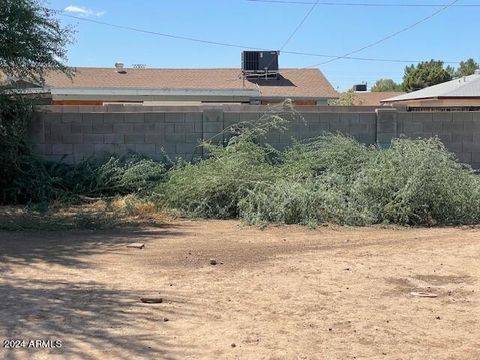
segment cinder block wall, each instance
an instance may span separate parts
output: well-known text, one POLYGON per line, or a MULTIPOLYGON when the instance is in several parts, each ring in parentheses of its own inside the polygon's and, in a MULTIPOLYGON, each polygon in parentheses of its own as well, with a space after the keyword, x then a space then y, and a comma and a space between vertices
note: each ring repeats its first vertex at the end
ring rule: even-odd
MULTIPOLYGON (((202 149, 199 145, 202 140, 210 140, 217 143, 223 142, 227 135, 224 130, 239 122, 254 121, 263 115, 264 111, 226 111, 222 108, 210 108, 185 111, 83 112, 70 112, 66 106, 63 112, 53 112, 47 109, 37 112, 32 125, 32 138, 40 155, 47 160, 73 163, 89 156, 103 156, 108 153, 123 155, 129 152, 143 154, 154 159, 161 159, 165 154, 172 158, 181 157, 187 161, 204 155, 202 149)), ((376 118, 375 113, 306 112, 301 114, 303 118, 292 121, 290 128, 285 132, 273 132, 266 137, 265 141, 280 149, 290 145, 293 138, 300 140, 320 135, 326 132, 342 132, 356 137, 359 141, 370 144, 375 144, 375 134, 376 118)))
MULTIPOLYGON (((32 123, 31 136, 39 155, 48 160, 75 163, 88 156, 103 156, 108 153, 122 155, 131 152, 143 154, 154 159, 161 159, 165 154, 172 158, 181 157, 188 161, 204 156, 202 149, 199 145, 202 140, 210 140, 217 143, 225 142, 227 135, 224 130, 239 122, 257 120, 263 115, 264 109, 259 107, 251 111, 244 108, 227 107, 197 108, 130 108, 118 106, 88 108, 70 107, 48 107, 36 113, 32 123)), ((480 168, 480 113, 472 112, 439 112, 419 113, 400 111, 393 109, 378 109, 374 112, 370 109, 366 112, 308 111, 301 113, 303 119, 296 119, 290 123, 289 129, 283 133, 276 131, 269 133, 264 141, 281 150, 292 143, 292 138, 300 140, 317 136, 327 132, 348 134, 363 143, 387 147, 393 138, 403 136, 411 138, 439 136, 448 149, 456 153, 460 160, 470 164, 476 168, 480 168)))
POLYGON ((67 112, 59 113, 42 111, 37 113, 32 125, 32 137, 39 153, 45 159, 55 161, 63 161, 69 163, 77 162, 88 156, 103 156, 108 153, 122 155, 132 152, 143 154, 154 159, 161 159, 164 154, 174 157, 180 156, 188 160, 196 156, 202 156, 202 152, 198 145, 203 137, 203 114, 199 112, 119 112, 71 113, 67 112))
POLYGON ((480 112, 427 112, 423 113, 407 112, 398 112, 398 124, 396 136, 405 136, 409 138, 416 138, 421 137, 426 138, 434 136, 438 136, 448 149, 456 154, 460 161, 466 163, 471 164, 473 168, 480 169, 480 112))

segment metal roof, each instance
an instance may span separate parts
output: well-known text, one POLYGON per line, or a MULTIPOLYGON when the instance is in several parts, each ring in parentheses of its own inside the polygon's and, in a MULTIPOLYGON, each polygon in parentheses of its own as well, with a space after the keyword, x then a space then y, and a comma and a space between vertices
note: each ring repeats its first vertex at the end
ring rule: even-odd
POLYGON ((444 83, 439 84, 406 94, 382 100, 381 102, 392 102, 412 100, 431 98, 454 98, 458 97, 462 98, 469 97, 480 97, 480 74, 478 71, 474 74, 469 76, 455 79, 444 83))

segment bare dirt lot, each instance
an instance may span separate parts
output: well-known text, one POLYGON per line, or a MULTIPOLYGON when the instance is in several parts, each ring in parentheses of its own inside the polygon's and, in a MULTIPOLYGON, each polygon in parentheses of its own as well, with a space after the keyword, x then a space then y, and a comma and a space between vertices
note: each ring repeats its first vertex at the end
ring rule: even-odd
POLYGON ((392 229, 321 227, 313 231, 303 227, 243 228, 235 221, 190 221, 178 220, 158 228, 110 231, 53 233, 0 232, 0 339, 60 339, 63 346, 59 349, 0 349, 0 357, 15 359, 451 359, 480 359, 480 230, 472 228, 416 229, 392 229), (138 300, 143 296, 163 297, 163 303, 145 304, 138 300), (437 298, 420 298, 410 295, 414 291, 426 291, 437 294, 437 298), (145 242, 144 250, 126 248, 130 242, 145 242), (210 265, 210 258, 216 258, 218 265, 210 265))

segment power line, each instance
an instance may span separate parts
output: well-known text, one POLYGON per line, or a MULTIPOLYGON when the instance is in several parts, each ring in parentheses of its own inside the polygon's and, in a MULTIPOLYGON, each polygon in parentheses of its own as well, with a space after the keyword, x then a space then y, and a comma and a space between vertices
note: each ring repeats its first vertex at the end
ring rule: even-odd
POLYGON ((308 67, 315 67, 327 64, 335 61, 352 55, 362 51, 373 47, 388 40, 417 26, 427 21, 456 4, 460 0, 455 0, 438 10, 428 16, 421 19, 412 24, 401 29, 378 40, 374 42, 355 50, 349 52, 343 55, 326 61, 321 63, 315 64, 308 67))
POLYGON ((302 26, 313 11, 319 2, 319 0, 317 0, 312 6, 295 29, 283 44, 280 49, 281 50, 283 50, 285 47, 295 35, 302 26))
MULTIPOLYGON (((417 60, 395 59, 378 58, 368 57, 362 57, 342 56, 343 59, 363 61, 378 62, 402 63, 407 63, 411 64, 420 62, 425 60, 417 60)), ((339 56, 314 53, 310 53, 290 51, 284 51, 282 52, 287 54, 316 57, 336 58, 339 56)), ((461 61, 444 61, 445 64, 459 64, 461 61)))
POLYGON ((227 43, 207 40, 184 36, 171 34, 152 31, 147 30, 129 26, 121 25, 114 24, 87 18, 67 14, 62 10, 59 11, 63 13, 60 15, 65 17, 97 24, 116 28, 130 31, 159 36, 176 39, 209 44, 214 45, 230 47, 239 48, 247 48, 255 50, 265 50, 265 49, 243 46, 243 45, 227 43))
MULTIPOLYGON (((61 16, 95 24, 134 32, 157 36, 174 39, 220 46, 243 49, 266 51, 271 50, 268 49, 237 44, 214 41, 178 35, 147 30, 125 25, 120 25, 92 19, 66 14, 64 10, 59 10, 61 16)), ((344 59, 363 61, 388 62, 395 63, 414 63, 422 61, 421 60, 390 59, 367 57, 355 57, 343 55, 340 58, 344 59)), ((339 55, 335 55, 292 51, 291 51, 281 51, 286 54, 312 57, 335 58, 339 58, 339 55)), ((460 61, 445 61, 446 64, 458 64, 460 61)))
MULTIPOLYGON (((302 26, 313 11, 318 3, 320 1, 318 0, 311 6, 311 7, 307 13, 305 15, 300 22, 289 36, 285 41, 280 48, 280 52, 281 50, 282 52, 285 47, 295 35, 302 26)), ((266 68, 268 69, 275 59, 273 57, 266 68)))
MULTIPOLYGON (((368 7, 443 7, 448 4, 413 4, 391 3, 367 3, 335 2, 318 2, 317 6, 318 5, 325 6, 345 6, 368 7)), ((306 5, 317 4, 312 1, 300 1, 278 0, 245 0, 251 2, 267 3, 280 4, 289 4, 306 5)), ((480 7, 480 4, 458 4, 453 7, 480 7)))

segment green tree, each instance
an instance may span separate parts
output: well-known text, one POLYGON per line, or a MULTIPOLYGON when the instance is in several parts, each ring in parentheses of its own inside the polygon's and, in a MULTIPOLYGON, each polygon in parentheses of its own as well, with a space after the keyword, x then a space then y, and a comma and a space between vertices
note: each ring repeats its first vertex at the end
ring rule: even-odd
POLYGON ((70 73, 66 64, 66 46, 72 41, 73 30, 69 27, 63 27, 55 17, 56 12, 45 7, 37 0, 0 0, 0 68, 7 75, 20 77, 38 81, 47 70, 59 70, 70 73))
POLYGON ((380 79, 375 82, 371 89, 372 92, 387 92, 398 91, 402 91, 402 86, 401 84, 397 84, 394 80, 390 79, 380 79))
MULTIPOLYGON (((354 91, 351 89, 346 92, 341 94, 339 98, 333 99, 328 100, 328 105, 333 106, 351 106, 355 105, 355 95, 354 91)), ((360 104, 359 104, 357 105, 362 105, 360 104)))
POLYGON ((460 77, 472 75, 479 67, 479 64, 472 58, 470 58, 465 61, 461 61, 459 66, 455 72, 455 77, 459 78, 460 77))
POLYGON ((451 69, 445 69, 443 61, 429 60, 431 61, 421 62, 416 65, 406 66, 403 81, 403 89, 408 92, 411 92, 448 81, 452 80, 452 73, 451 69))
POLYGON ((40 82, 43 74, 50 70, 59 70, 69 74, 69 68, 65 65, 66 57, 66 45, 72 40, 72 28, 62 27, 59 22, 54 16, 54 12, 42 6, 38 0, 0 0, 0 76, 7 86, 2 86, 0 81, 0 167, 1 171, 0 182, 0 203, 23 203, 47 200, 54 193, 53 182, 42 161, 34 155, 28 135, 34 106, 33 99, 20 93, 8 90, 8 82, 6 76, 13 76, 31 81, 40 82))

